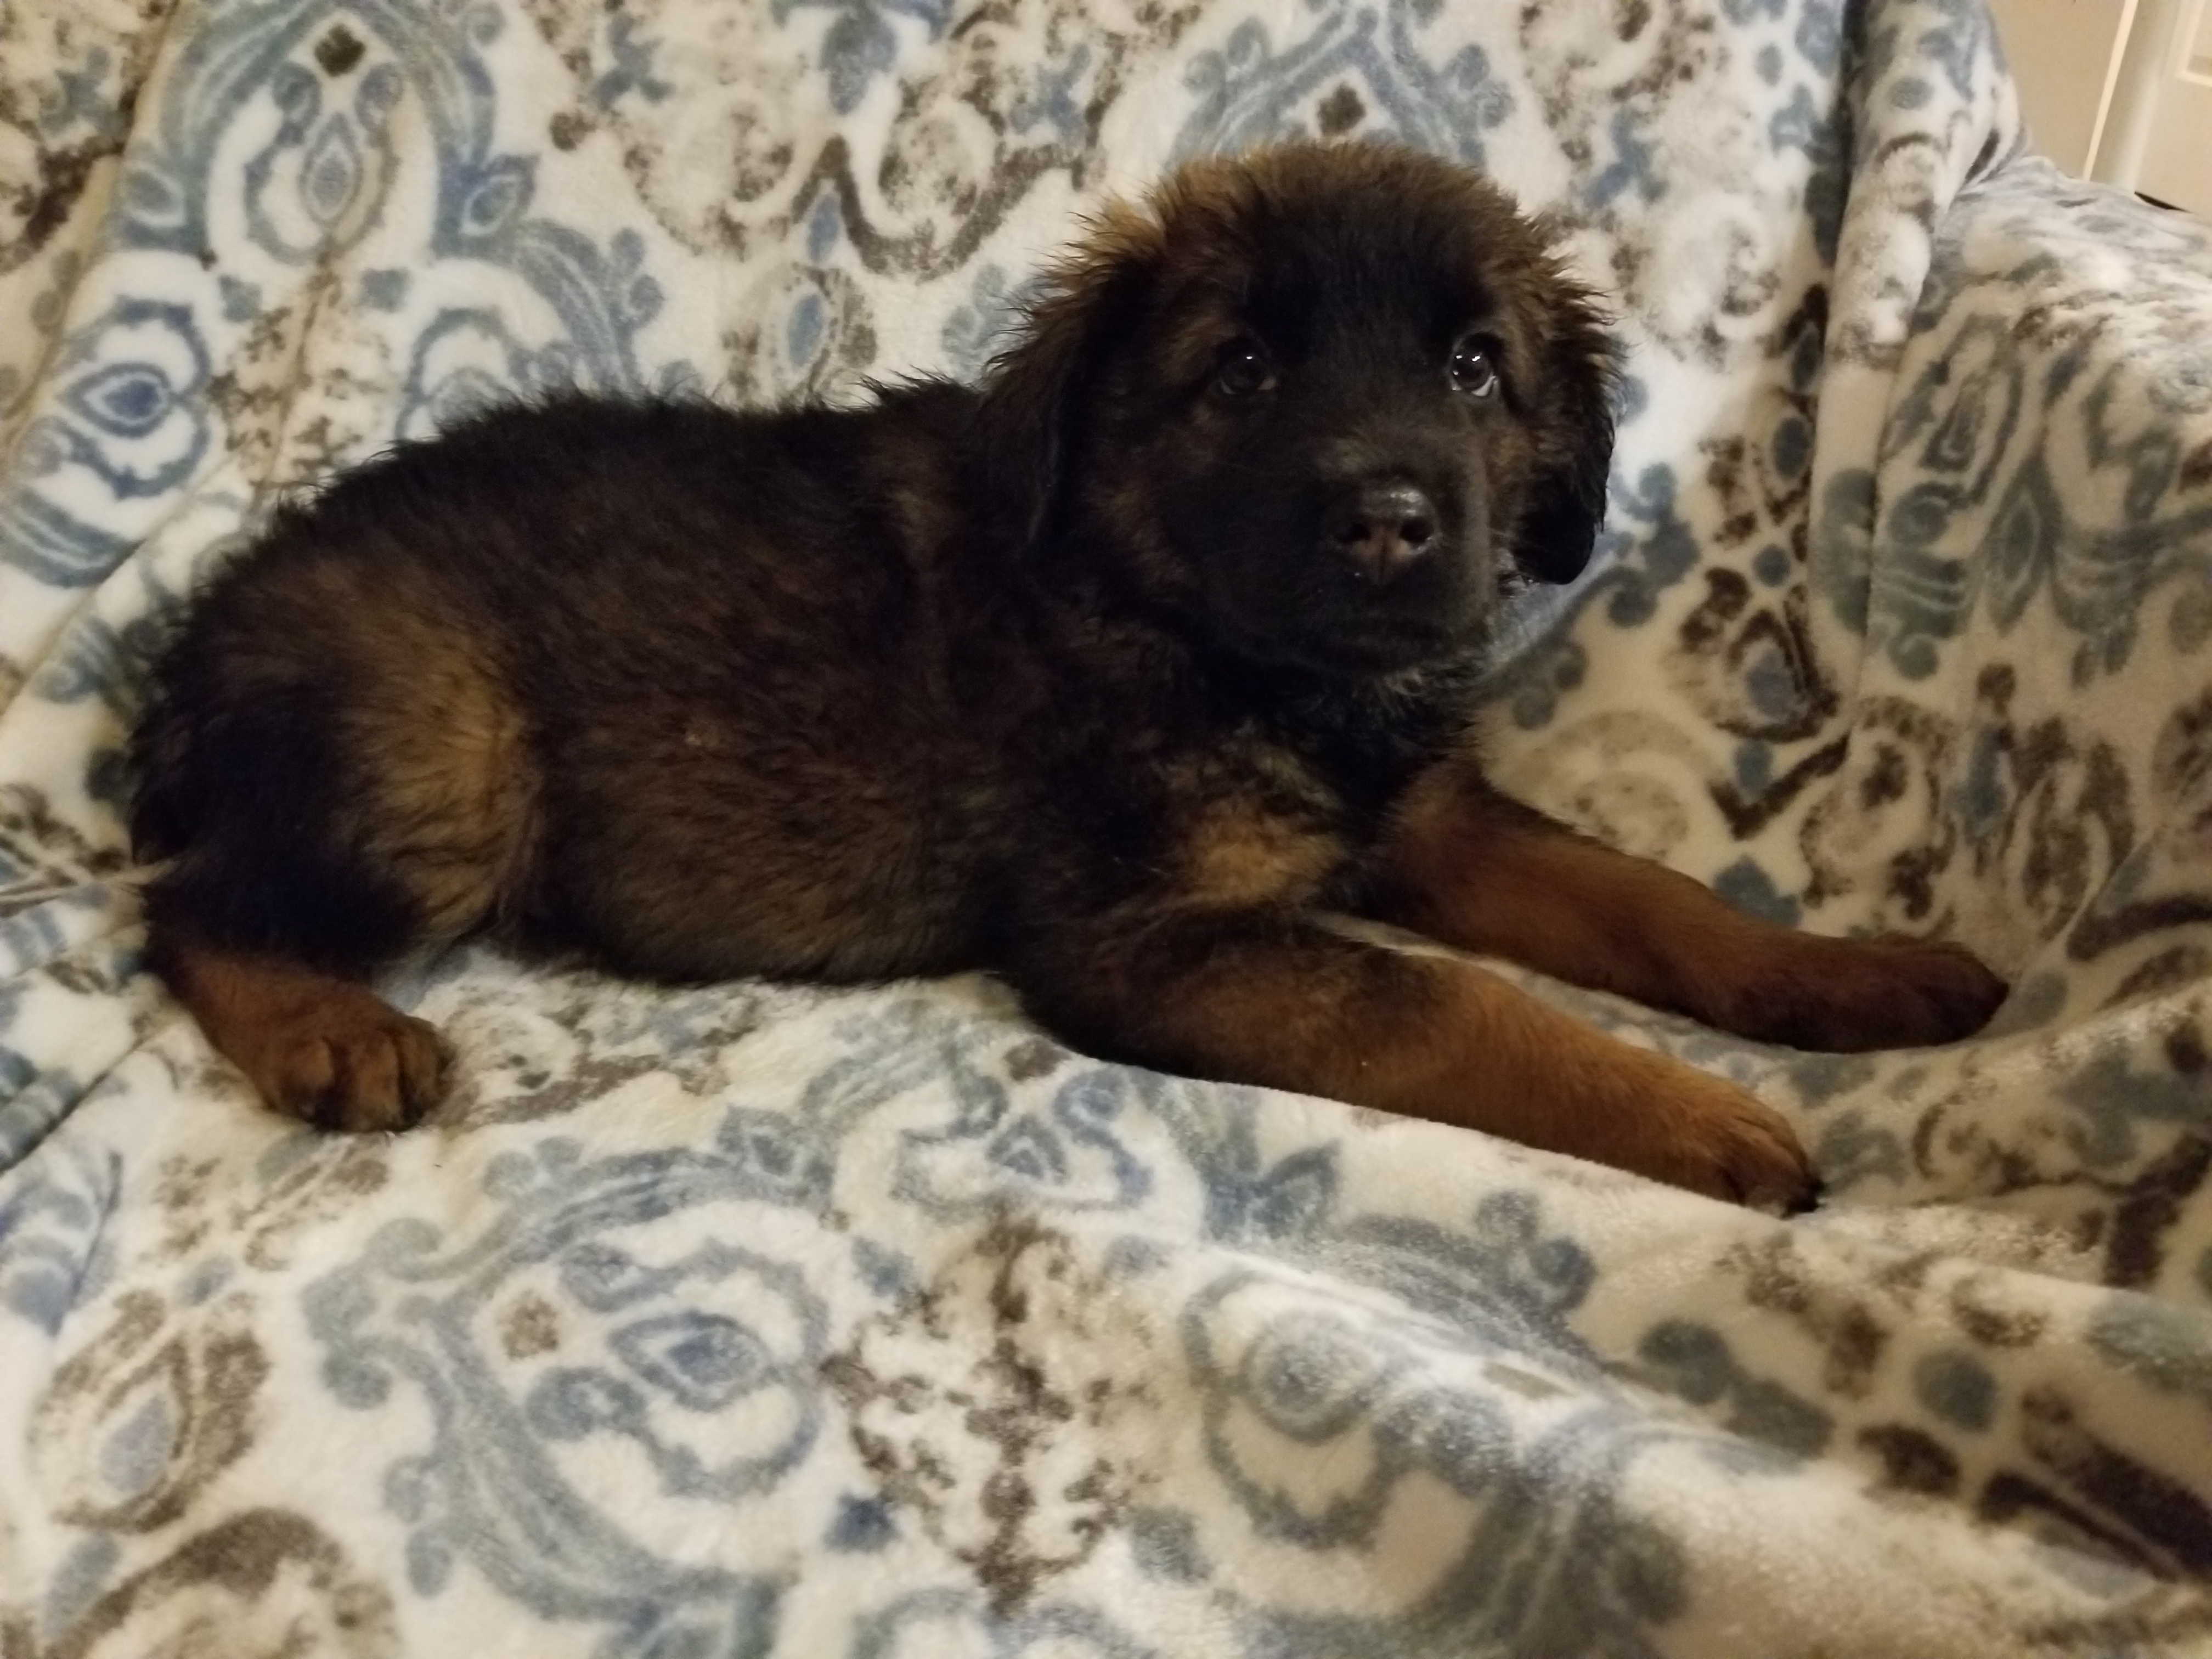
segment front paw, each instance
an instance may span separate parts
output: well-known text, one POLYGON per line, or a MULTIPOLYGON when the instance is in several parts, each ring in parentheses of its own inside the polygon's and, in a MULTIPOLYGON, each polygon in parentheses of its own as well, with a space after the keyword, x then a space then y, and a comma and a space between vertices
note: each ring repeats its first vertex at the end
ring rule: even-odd
POLYGON ((1523 1139, 1703 1195, 1772 1212, 1791 1213, 1812 1208, 1820 1194, 1819 1178, 1793 1127, 1781 1114, 1738 1085, 1664 1054, 1592 1035, 1583 1042, 1561 1044, 1559 1061, 1540 1095, 1541 1114, 1527 1126, 1523 1139))
POLYGON ((1794 1213, 1811 1209, 1819 1199, 1820 1181, 1793 1128, 1779 1113, 1733 1083, 1654 1054, 1656 1073, 1639 1123, 1648 1132, 1633 1148, 1624 1147, 1614 1159, 1620 1166, 1686 1189, 1771 1212, 1794 1213))
POLYGON ((1874 969, 1889 978, 1894 994, 1872 1034, 1879 1042, 1867 1046, 1928 1047, 1960 1041, 1984 1029, 2006 999, 2009 988, 1966 947, 1955 943, 1885 935, 1864 943, 1874 969))
POLYGON ((1808 1050, 1840 1053, 1929 1047, 1959 1042, 1984 1028, 2004 1000, 2008 988, 1968 950, 1954 943, 1887 935, 1864 939, 1837 939, 1796 934, 1760 985, 1747 992, 1740 1021, 1729 1022, 1729 1029, 1759 1040, 1808 1050))

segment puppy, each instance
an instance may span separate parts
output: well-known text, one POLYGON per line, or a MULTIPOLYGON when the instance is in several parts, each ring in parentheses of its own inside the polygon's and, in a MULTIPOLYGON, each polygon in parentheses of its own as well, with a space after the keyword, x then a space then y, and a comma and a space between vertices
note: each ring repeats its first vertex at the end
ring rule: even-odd
POLYGON ((1608 336, 1544 240, 1482 177, 1407 149, 1296 144, 1183 169, 1143 209, 1113 207, 1057 272, 979 389, 931 379, 878 390, 866 408, 737 412, 702 404, 568 400, 497 412, 372 463, 295 507, 204 593, 162 661, 135 744, 137 846, 160 866, 146 892, 152 964, 270 1105, 327 1128, 404 1128, 439 1099, 445 1060, 433 1030, 380 1001, 367 981, 404 956, 478 934, 665 981, 763 975, 841 983, 989 969, 1066 1041, 1097 1054, 1460 1123, 1762 1206, 1808 1202, 1814 1176, 1786 1122, 1734 1084, 1602 1035, 1467 960, 1360 943, 1323 923, 1328 911, 1365 915, 1776 1043, 1842 1050, 1944 1042, 1977 1029, 2003 988, 1966 951, 1941 944, 1806 937, 1741 915, 1692 881, 1580 838, 1491 788, 1468 733, 1486 640, 1504 587, 1576 574, 1601 518, 1611 437, 1608 336))

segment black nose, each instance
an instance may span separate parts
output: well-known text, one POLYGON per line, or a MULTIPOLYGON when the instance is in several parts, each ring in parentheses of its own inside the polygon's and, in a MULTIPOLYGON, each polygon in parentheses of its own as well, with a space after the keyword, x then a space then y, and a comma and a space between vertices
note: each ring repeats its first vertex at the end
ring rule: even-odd
POLYGON ((1331 538, 1362 575, 1377 583, 1389 581, 1421 556, 1437 537, 1437 514, 1427 494, 1410 483, 1401 482, 1360 486, 1336 512, 1330 525, 1331 538))

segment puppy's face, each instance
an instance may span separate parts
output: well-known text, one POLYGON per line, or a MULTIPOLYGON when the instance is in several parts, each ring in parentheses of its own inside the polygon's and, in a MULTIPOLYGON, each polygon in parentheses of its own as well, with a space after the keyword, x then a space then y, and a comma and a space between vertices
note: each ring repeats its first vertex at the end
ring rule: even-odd
POLYGON ((1219 643, 1248 659, 1353 675, 1389 673, 1478 647, 1510 574, 1562 580, 1582 568, 1601 514, 1611 434, 1608 343, 1585 296, 1562 276, 1542 238, 1495 188, 1467 169, 1395 146, 1296 144, 1185 169, 1142 211, 1115 210, 1053 285, 986 392, 984 428, 993 484, 1037 537, 1112 562, 1151 599, 1196 617, 1219 643))

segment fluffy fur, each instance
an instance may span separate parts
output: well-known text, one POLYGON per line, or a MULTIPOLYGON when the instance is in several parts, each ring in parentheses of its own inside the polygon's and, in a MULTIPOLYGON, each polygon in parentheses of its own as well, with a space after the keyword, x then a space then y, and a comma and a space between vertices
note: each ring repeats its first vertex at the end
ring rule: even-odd
POLYGON ((476 934, 667 980, 762 975, 846 982, 984 967, 1005 976, 1047 1025, 1094 1053, 1466 1123, 1753 1202, 1804 1202, 1814 1177, 1784 1121, 1735 1085, 1587 1029, 1463 959, 1396 952, 1331 931, 1325 911, 1358 912, 1778 1042, 1846 1049, 1951 1040, 1981 1024, 2002 988, 1964 951, 1931 944, 1826 940, 1759 924, 1686 879, 1576 837, 1488 787, 1468 731, 1488 628, 1507 585, 1578 572, 1598 528, 1611 441, 1609 343, 1591 302, 1504 195, 1469 170, 1395 147, 1294 145, 1186 168, 1144 206, 1110 209, 1051 278, 1018 339, 978 388, 921 380, 842 410, 575 400, 501 410, 367 465, 296 507, 208 590, 164 661, 137 738, 137 842, 162 868, 147 893, 154 963, 271 1104, 331 1127, 401 1127, 434 1104, 447 1060, 430 1030, 383 1005, 367 983, 399 957, 476 934))

